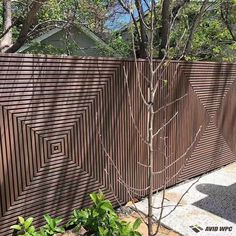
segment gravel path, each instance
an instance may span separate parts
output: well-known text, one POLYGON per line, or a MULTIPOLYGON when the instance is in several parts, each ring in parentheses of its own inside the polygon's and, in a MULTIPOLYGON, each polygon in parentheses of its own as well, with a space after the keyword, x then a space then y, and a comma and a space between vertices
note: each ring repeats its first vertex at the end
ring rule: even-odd
MULTIPOLYGON (((199 236, 212 236, 210 235, 219 236, 236 236, 236 162, 223 168, 204 175, 199 178, 192 179, 189 181, 178 185, 166 190, 164 205, 165 206, 163 216, 167 216, 162 221, 163 224, 183 235, 190 236, 196 235, 199 236), (180 205, 174 210, 175 205, 180 201, 180 205), (182 199, 181 198, 186 191, 186 193, 182 199)), ((138 208, 138 209, 147 214, 147 198, 142 201, 135 204, 138 208)), ((160 207, 160 203, 162 198, 162 193, 154 195, 154 207, 160 207)), ((157 219, 160 213, 160 209, 154 209, 154 215, 157 219)))

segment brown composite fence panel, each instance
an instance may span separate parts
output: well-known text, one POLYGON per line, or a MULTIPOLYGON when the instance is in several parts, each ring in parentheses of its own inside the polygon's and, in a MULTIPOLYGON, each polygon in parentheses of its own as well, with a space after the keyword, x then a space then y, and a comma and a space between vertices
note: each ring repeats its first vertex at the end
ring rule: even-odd
MULTIPOLYGON (((0 225, 0 235, 11 235, 10 225, 14 224, 18 216, 34 216, 37 227, 42 225, 42 215, 46 213, 67 218, 73 209, 89 205, 88 193, 100 190, 117 206, 126 202, 132 197, 145 196, 147 186, 147 148, 142 140, 147 134, 147 111, 139 91, 139 87, 146 91, 148 72, 148 63, 142 60, 138 61, 139 74, 133 61, 108 58, 83 58, 0 54, 0 225), (124 75, 124 70, 128 75, 128 90, 124 75)), ((169 186, 191 177, 196 176, 234 161, 236 157, 236 124, 235 120, 236 108, 236 66, 232 64, 207 63, 203 62, 191 63, 174 61, 166 64, 158 73, 161 82, 155 104, 156 114, 154 128, 158 129, 175 114, 177 114, 160 133, 155 139, 155 171, 161 171, 155 177, 155 188, 161 188, 166 181, 169 186), (163 108, 164 103, 169 105, 163 108)))

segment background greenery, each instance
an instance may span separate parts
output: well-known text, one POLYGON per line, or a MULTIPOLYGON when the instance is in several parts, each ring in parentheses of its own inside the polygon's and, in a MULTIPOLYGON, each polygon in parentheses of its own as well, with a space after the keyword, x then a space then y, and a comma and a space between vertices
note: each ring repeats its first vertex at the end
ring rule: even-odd
MULTIPOLYGON (((121 30, 111 26, 114 22, 123 20, 123 26, 128 25, 128 20, 129 16, 125 15, 123 10, 118 1, 114 0, 46 0, 37 14, 37 19, 31 26, 32 32, 29 33, 27 42, 31 42, 33 38, 53 27, 71 22, 85 26, 102 38, 115 51, 104 50, 103 56, 111 56, 118 54, 124 57, 132 57, 132 46, 130 33, 132 31, 132 24, 121 31, 121 30)), ((185 59, 190 60, 230 61, 233 62, 236 60, 236 0, 217 0, 215 1, 210 1, 209 6, 206 12, 203 16, 193 38, 191 49, 185 59), (231 30, 231 33, 225 22, 224 16, 231 30)), ((178 14, 170 34, 170 46, 168 54, 169 58, 178 58, 183 50, 192 23, 201 6, 202 1, 188 1, 178 14)), ((30 0, 18 0, 12 2, 12 10, 14 26, 13 29, 13 38, 17 39, 25 17, 30 0)), ((64 54, 66 53, 50 46, 34 44, 31 52, 35 53, 50 54, 64 54)), ((157 2, 156 12, 158 16, 155 27, 158 29, 161 20, 159 16, 160 7, 157 2)), ((2 25, 3 21, 2 15, 4 6, 0 5, 0 34, 3 29, 2 25)), ((155 54, 158 58, 159 45, 158 36, 157 34, 155 45, 155 54)), ((173 9, 179 1, 172 1, 171 9, 173 9)), ((69 43, 68 47, 79 47, 79 45, 69 43)), ((102 45, 97 45, 98 49, 102 45)))

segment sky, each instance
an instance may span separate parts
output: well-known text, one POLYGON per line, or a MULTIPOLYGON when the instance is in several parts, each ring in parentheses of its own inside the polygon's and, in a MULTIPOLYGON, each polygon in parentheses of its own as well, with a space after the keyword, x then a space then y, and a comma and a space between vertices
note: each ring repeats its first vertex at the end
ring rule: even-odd
MULTIPOLYGON (((105 26, 106 24, 107 29, 112 30, 118 30, 125 26, 126 25, 131 22, 131 19, 130 14, 129 14, 124 11, 121 11, 124 13, 117 13, 114 17, 113 19, 109 19, 106 23, 105 26)), ((147 7, 143 0, 142 1, 142 3, 144 11, 147 11, 147 7)), ((137 11, 134 11, 134 16, 137 17, 138 17, 137 11)), ((120 9, 122 9, 121 7, 120 5, 120 9)), ((119 10, 118 8, 117 10, 119 10)))

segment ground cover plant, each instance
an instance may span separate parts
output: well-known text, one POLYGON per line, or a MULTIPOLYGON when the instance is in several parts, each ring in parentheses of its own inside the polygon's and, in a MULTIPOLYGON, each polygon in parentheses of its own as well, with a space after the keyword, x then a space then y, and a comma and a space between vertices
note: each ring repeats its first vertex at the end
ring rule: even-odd
POLYGON ((82 209, 74 210, 69 221, 64 225, 59 224, 64 220, 60 218, 52 218, 49 214, 43 215, 46 223, 41 229, 37 230, 36 229, 33 224, 33 218, 24 219, 23 217, 19 216, 18 219, 18 223, 10 227, 13 229, 15 235, 32 236, 51 236, 55 235, 62 234, 68 229, 73 228, 75 232, 81 232, 81 229, 83 229, 83 235, 117 236, 138 236, 142 235, 137 231, 141 223, 141 219, 137 219, 133 224, 120 220, 117 214, 113 208, 111 202, 108 200, 106 200, 102 192, 89 194, 92 201, 92 206, 88 208, 82 209))

